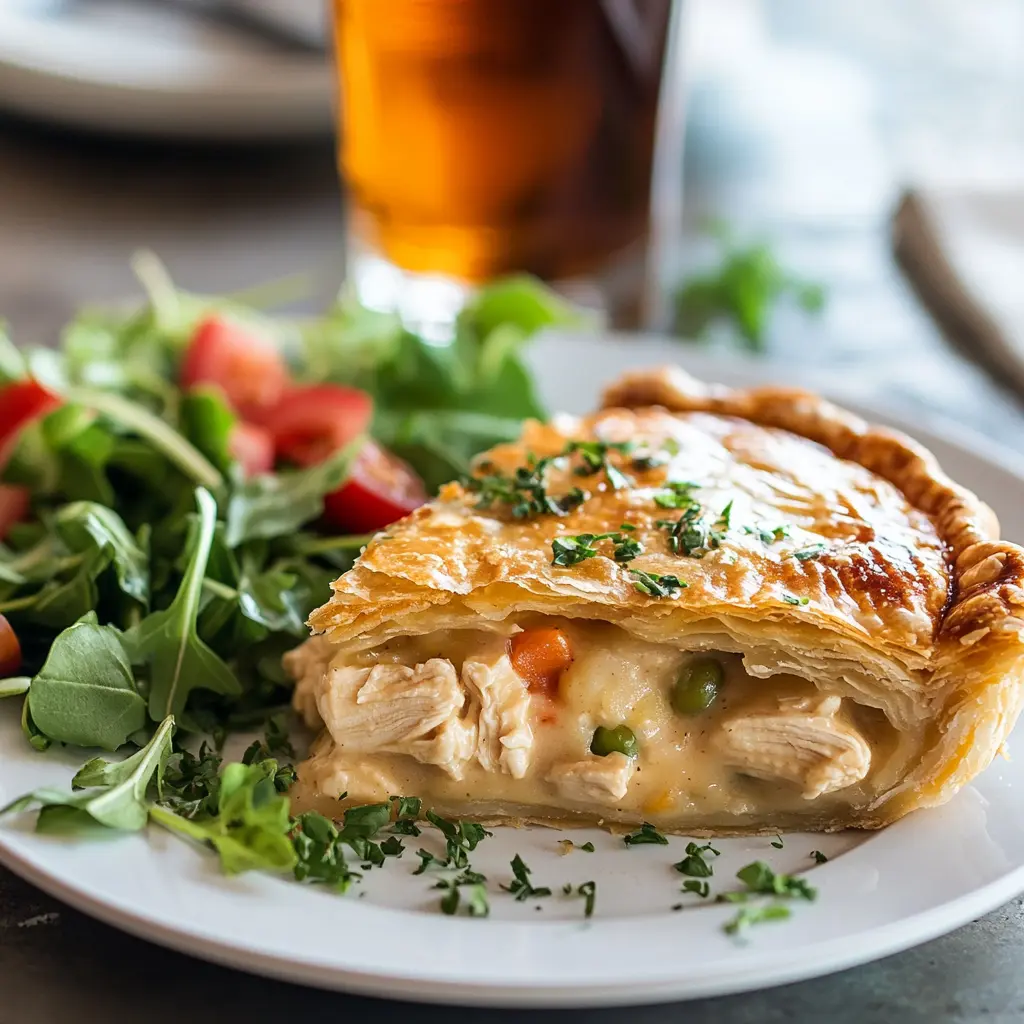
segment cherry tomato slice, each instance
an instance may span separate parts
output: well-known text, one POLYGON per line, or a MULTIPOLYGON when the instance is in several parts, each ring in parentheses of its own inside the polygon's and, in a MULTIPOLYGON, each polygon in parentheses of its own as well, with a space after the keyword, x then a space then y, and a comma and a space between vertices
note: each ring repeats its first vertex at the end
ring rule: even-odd
POLYGON ((52 411, 61 405, 61 399, 36 381, 30 379, 12 383, 0 389, 0 465, 5 464, 15 446, 19 432, 31 421, 52 411))
POLYGON ((201 383, 214 384, 221 389, 232 407, 246 417, 257 419, 280 399, 288 382, 288 371, 283 359, 274 345, 251 330, 228 321, 217 315, 211 315, 199 324, 191 340, 180 369, 180 382, 185 389, 201 383))
POLYGON ((517 674, 525 680, 529 689, 551 694, 556 692, 561 675, 573 662, 573 653, 570 641, 564 631, 556 627, 539 627, 525 630, 513 636, 508 643, 510 661, 517 674))
POLYGON ((12 526, 26 518, 30 505, 30 492, 26 487, 0 484, 0 540, 4 539, 12 526))
POLYGON ((0 615, 0 677, 6 677, 15 674, 21 666, 22 656, 20 644, 16 635, 5 616, 0 615))
POLYGON ((348 481, 340 488, 325 497, 325 519, 329 525, 339 530, 355 533, 367 533, 376 531, 403 517, 427 501, 428 496, 422 481, 413 469, 407 463, 374 442, 368 441, 359 453, 348 481))
POLYGON ((274 464, 274 444, 270 433, 262 427, 240 420, 234 425, 229 441, 229 449, 232 455, 241 465, 245 476, 248 477, 272 471, 274 464))
POLYGON ((278 456, 304 466, 320 462, 367 430, 373 414, 373 401, 367 393, 358 389, 338 385, 324 384, 289 389, 260 421, 272 435, 278 456))

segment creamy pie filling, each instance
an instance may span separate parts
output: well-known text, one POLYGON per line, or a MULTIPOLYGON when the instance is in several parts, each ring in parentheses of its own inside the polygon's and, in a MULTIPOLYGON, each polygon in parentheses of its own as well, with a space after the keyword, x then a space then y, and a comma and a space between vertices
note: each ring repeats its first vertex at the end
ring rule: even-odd
POLYGON ((766 679, 747 675, 741 654, 684 650, 643 641, 610 624, 548 618, 503 625, 503 631, 447 631, 393 639, 371 650, 339 651, 316 639, 292 655, 291 669, 297 678, 295 704, 310 724, 326 730, 300 771, 295 797, 298 808, 337 814, 337 799, 373 803, 394 794, 418 795, 444 813, 521 817, 525 820, 650 821, 683 828, 690 821, 712 829, 773 820, 779 824, 827 818, 838 808, 865 805, 900 779, 920 747, 921 737, 893 727, 883 712, 831 691, 828 683, 779 672, 766 679), (537 635, 546 642, 539 659, 522 656, 537 635))

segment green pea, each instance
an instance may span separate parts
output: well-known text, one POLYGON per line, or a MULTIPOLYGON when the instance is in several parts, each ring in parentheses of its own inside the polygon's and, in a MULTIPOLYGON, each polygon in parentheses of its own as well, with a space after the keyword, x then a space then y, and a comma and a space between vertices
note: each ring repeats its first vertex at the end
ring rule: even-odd
POLYGON ((593 754, 604 757, 614 752, 618 752, 630 757, 635 757, 638 753, 638 747, 636 737, 629 727, 623 724, 613 728, 597 727, 592 738, 590 749, 593 754))
POLYGON ((708 657, 694 659, 682 668, 672 691, 671 702, 675 711, 684 715, 698 714, 708 709, 716 700, 723 682, 724 674, 721 663, 716 659, 708 657))

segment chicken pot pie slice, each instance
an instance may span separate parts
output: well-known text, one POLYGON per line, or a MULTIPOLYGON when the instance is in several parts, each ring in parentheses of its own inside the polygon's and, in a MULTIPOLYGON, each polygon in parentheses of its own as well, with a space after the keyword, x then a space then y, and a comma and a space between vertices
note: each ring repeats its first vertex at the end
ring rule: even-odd
POLYGON ((295 706, 324 732, 299 772, 296 803, 337 816, 344 805, 415 794, 443 814, 500 822, 630 825, 649 820, 665 831, 705 834, 884 826, 912 809, 942 803, 988 764, 1012 728, 1022 702, 1023 549, 1000 539, 992 511, 944 476, 931 455, 900 434, 874 428, 810 393, 772 388, 736 391, 706 385, 670 369, 630 374, 607 390, 603 409, 592 416, 526 424, 522 439, 481 456, 468 485, 446 485, 438 499, 377 535, 309 622, 317 635, 286 659, 296 681, 295 706))

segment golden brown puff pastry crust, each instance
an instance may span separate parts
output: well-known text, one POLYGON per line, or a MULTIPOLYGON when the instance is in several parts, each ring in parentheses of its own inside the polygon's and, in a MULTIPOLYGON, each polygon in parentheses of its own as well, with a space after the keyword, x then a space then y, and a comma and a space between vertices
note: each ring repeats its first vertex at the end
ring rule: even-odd
POLYGON ((432 502, 374 538, 354 567, 333 583, 334 597, 311 616, 310 626, 331 641, 369 647, 391 638, 532 613, 611 622, 641 639, 663 644, 710 636, 722 649, 752 653, 766 645, 778 650, 788 671, 831 675, 842 692, 885 713, 898 729, 925 729, 928 738, 907 774, 862 806, 806 822, 811 828, 880 827, 914 808, 942 802, 989 763, 1011 729, 1020 707, 1024 666, 1024 560, 1020 547, 1000 539, 992 510, 944 475, 930 453, 899 433, 875 428, 809 392, 772 388, 733 390, 703 384, 671 368, 629 374, 606 390, 603 410, 587 418, 557 417, 551 424, 527 423, 521 440, 484 455, 487 471, 511 473, 528 458, 558 454, 570 440, 632 441, 653 452, 677 451, 667 463, 644 469, 622 462, 631 484, 614 491, 602 473, 580 479, 570 466, 548 472, 548 489, 554 495, 584 485, 592 497, 567 515, 514 519, 504 505, 481 510, 478 495, 452 483, 432 502), (718 522, 722 543, 697 559, 670 552, 660 522, 678 515, 654 503, 668 480, 694 481, 702 508, 718 522), (567 568, 551 564, 553 538, 615 530, 623 521, 632 524, 645 552, 625 566, 603 556, 567 568), (639 592, 632 570, 677 576, 688 584, 673 600, 639 592), (771 532, 783 523, 789 527, 785 538, 771 532))

